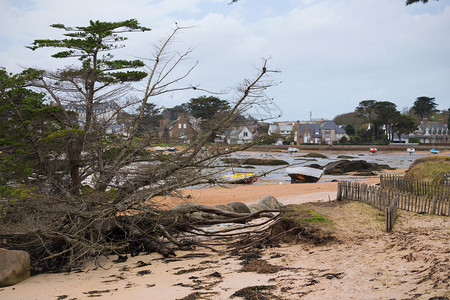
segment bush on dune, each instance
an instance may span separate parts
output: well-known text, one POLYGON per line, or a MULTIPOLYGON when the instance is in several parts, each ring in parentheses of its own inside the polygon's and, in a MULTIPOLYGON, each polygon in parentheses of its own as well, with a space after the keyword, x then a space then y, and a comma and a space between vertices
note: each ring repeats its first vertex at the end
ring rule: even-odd
POLYGON ((450 156, 444 155, 442 156, 434 156, 426 157, 418 159, 412 163, 406 175, 409 179, 416 180, 421 180, 431 182, 437 179, 440 174, 445 171, 450 171, 450 156))

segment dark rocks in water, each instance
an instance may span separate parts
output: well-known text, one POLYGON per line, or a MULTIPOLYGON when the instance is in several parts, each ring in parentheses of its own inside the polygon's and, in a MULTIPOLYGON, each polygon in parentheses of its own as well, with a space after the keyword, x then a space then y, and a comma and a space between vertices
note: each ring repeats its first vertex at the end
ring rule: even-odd
POLYGON ((308 167, 318 169, 322 169, 322 166, 318 164, 312 164, 305 166, 308 167))
POLYGON ((340 155, 338 156, 337 157, 337 158, 344 159, 353 159, 356 157, 345 155, 340 155))
POLYGON ((247 165, 243 165, 245 166, 241 166, 242 168, 249 169, 255 169, 255 167, 253 166, 247 165))
MULTIPOLYGON (((286 161, 278 159, 269 159, 263 158, 265 159, 259 158, 249 158, 241 159, 237 158, 233 158, 232 157, 231 162, 234 165, 254 165, 269 166, 284 165, 288 165, 290 164, 286 161)), ((223 159, 221 160, 225 163, 230 163, 230 160, 231 159, 223 159)))
POLYGON ((363 172, 361 171, 368 172, 379 171, 384 169, 388 169, 390 170, 395 169, 385 164, 369 163, 363 160, 356 160, 352 161, 346 160, 339 160, 339 161, 328 163, 324 168, 325 174, 328 175, 342 174, 350 172, 363 172))
POLYGON ((308 154, 301 156, 303 157, 318 158, 322 158, 326 159, 328 158, 327 156, 320 153, 308 153, 308 154))

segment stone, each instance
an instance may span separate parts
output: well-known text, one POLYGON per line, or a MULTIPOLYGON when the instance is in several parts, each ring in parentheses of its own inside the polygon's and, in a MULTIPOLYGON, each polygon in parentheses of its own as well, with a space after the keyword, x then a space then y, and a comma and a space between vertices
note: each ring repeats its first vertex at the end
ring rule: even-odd
POLYGON ((259 204, 251 204, 247 207, 250 209, 251 213, 253 213, 264 210, 271 210, 271 208, 265 205, 261 204, 257 203, 259 204))
POLYGON ((30 277, 30 257, 28 253, 24 251, 18 250, 9 250, 0 248, 0 287, 10 286, 22 281, 30 277))
POLYGON ((283 205, 274 197, 272 196, 266 196, 259 201, 258 204, 267 206, 269 209, 273 209, 278 210, 276 209, 281 209, 283 205))
POLYGON ((230 207, 237 213, 250 213, 250 211, 247 205, 241 202, 233 202, 226 205, 230 207))
POLYGON ((235 212, 233 208, 229 206, 225 205, 214 205, 213 207, 218 209, 231 212, 235 212))

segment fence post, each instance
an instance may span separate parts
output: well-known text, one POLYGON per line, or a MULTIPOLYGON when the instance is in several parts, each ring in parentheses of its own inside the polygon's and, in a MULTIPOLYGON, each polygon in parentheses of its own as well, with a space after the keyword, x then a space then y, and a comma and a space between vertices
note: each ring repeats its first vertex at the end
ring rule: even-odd
POLYGON ((432 215, 436 213, 436 206, 438 198, 439 197, 435 196, 433 198, 431 209, 430 214, 432 214, 432 215))
POLYGON ((338 182, 337 191, 337 195, 336 200, 338 201, 342 200, 342 182, 340 181, 338 182))

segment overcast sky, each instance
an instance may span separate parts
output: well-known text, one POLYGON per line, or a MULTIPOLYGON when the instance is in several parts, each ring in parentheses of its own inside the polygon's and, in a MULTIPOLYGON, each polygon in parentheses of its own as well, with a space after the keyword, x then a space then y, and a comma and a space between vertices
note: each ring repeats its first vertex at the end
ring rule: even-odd
MULTIPOLYGON (((271 115, 283 115, 278 120, 309 120, 311 112, 313 118, 331 119, 340 114, 353 111, 360 101, 368 99, 394 102, 400 111, 411 106, 418 96, 435 97, 440 109, 450 108, 450 0, 405 6, 405 0, 242 0, 229 5, 230 0, 82 0, 0 0, 0 65, 10 72, 20 72, 22 67, 37 67, 54 68, 63 66, 64 61, 50 58, 51 51, 43 48, 34 52, 25 48, 36 39, 62 37, 62 31, 48 26, 59 22, 69 26, 86 26, 90 20, 117 21, 135 18, 144 26, 152 28, 151 32, 129 34, 126 48, 121 51, 121 58, 150 57, 153 43, 170 33, 175 21, 180 26, 193 26, 193 28, 181 34, 176 45, 181 50, 188 46, 196 47, 191 62, 199 61, 199 65, 187 82, 212 90, 219 90, 235 86, 244 79, 256 74, 254 66, 260 65, 261 58, 270 58, 269 68, 281 70, 273 79, 282 83, 266 91, 267 96, 274 99, 271 109, 271 115)), ((191 96, 187 94, 172 94, 154 100, 158 105, 168 107, 187 102, 191 96)))

